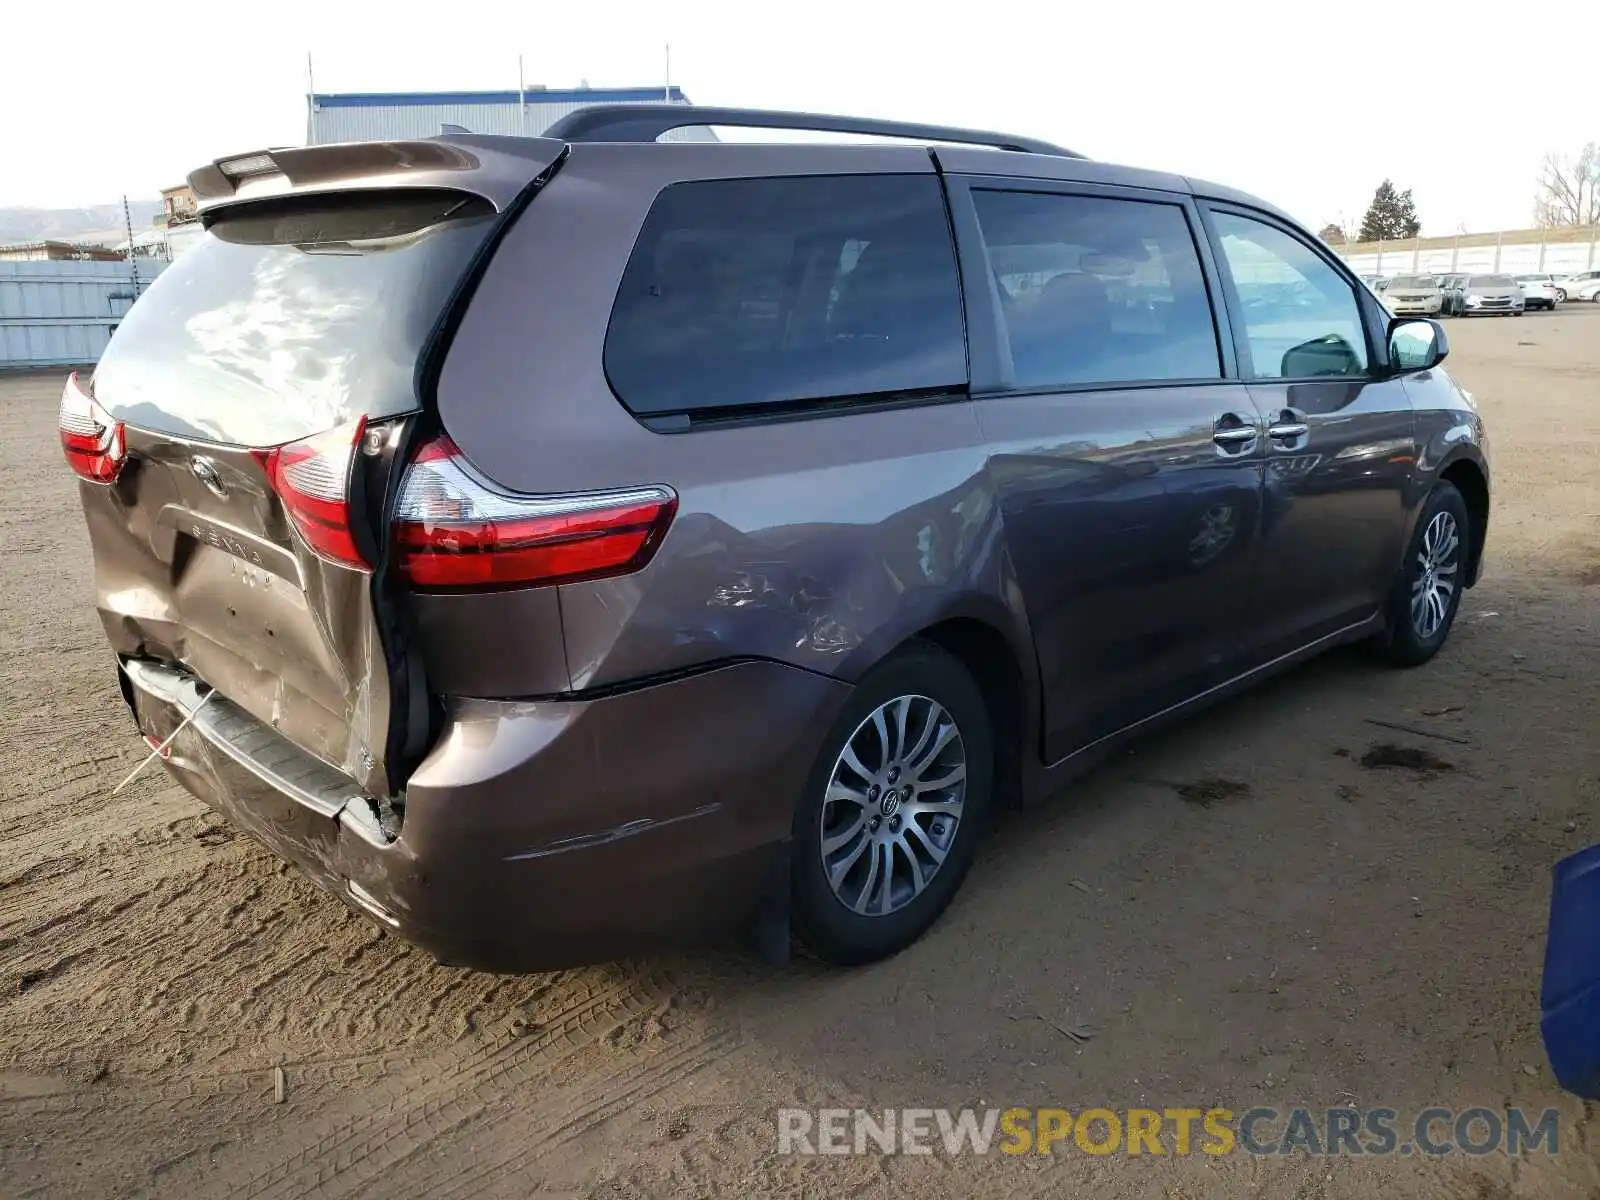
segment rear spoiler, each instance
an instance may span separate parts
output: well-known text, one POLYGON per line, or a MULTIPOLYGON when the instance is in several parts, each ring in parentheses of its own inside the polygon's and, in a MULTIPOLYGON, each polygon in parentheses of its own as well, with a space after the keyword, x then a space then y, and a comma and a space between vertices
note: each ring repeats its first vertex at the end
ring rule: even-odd
POLYGON ((560 156, 566 143, 557 139, 474 135, 451 135, 423 140, 356 142, 264 150, 222 158, 189 174, 188 181, 202 216, 228 206, 269 198, 353 190, 444 188, 480 196, 502 212, 530 181, 560 156))

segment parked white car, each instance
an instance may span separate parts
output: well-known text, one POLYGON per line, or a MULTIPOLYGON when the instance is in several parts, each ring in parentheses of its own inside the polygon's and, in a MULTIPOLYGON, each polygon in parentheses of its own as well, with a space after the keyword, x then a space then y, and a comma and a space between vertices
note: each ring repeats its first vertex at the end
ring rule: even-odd
POLYGON ((1556 278, 1555 283, 1559 300, 1595 300, 1600 291, 1600 270, 1589 270, 1556 278))
POLYGON ((1409 315, 1438 316, 1444 314, 1445 300, 1440 278, 1432 275, 1402 275, 1392 279, 1382 297, 1384 303, 1395 316, 1409 315))
POLYGON ((1525 305, 1526 309, 1555 309, 1560 297, 1553 274, 1520 274, 1515 277, 1524 294, 1525 305))

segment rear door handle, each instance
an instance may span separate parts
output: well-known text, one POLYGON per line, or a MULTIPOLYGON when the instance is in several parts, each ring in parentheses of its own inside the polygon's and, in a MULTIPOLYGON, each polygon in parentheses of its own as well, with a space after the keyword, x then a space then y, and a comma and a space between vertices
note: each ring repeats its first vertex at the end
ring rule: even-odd
POLYGON ((1234 412, 1225 412, 1215 419, 1213 429, 1213 440, 1219 456, 1230 457, 1241 457, 1253 447, 1258 435, 1258 428, 1255 422, 1244 419, 1234 412))

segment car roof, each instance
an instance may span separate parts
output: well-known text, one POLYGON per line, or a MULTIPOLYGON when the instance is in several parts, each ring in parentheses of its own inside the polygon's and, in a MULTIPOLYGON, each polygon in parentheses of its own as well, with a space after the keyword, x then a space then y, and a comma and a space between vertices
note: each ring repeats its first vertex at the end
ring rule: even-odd
POLYGON ((1201 179, 1155 170, 1094 160, 992 150, 938 146, 934 151, 941 168, 950 173, 1099 184, 1169 191, 1252 208, 1298 225, 1287 213, 1268 202, 1241 190, 1201 179))
POLYGON ((775 173, 806 173, 834 160, 851 171, 938 169, 949 173, 1094 184, 1174 192, 1247 207, 1298 225, 1289 214, 1262 199, 1226 185, 1167 172, 1092 160, 1050 143, 1012 134, 864 118, 671 104, 587 105, 561 118, 540 137, 480 136, 456 128, 422 140, 333 144, 256 151, 213 161, 188 176, 201 210, 270 196, 361 187, 452 187, 478 193, 504 211, 532 175, 575 145, 648 146, 650 154, 683 156, 703 178, 732 162, 746 175, 754 158, 775 173), (676 129, 707 125, 861 134, 897 140, 867 144, 724 141, 663 141, 658 138, 676 129), (829 160, 828 152, 857 151, 829 160))
MULTIPOLYGON (((1093 161, 1077 153, 1038 139, 1001 132, 918 124, 861 117, 661 103, 591 106, 579 109, 556 121, 543 136, 566 141, 654 142, 670 131, 696 126, 799 130, 875 135, 902 139, 901 145, 927 144, 933 149, 942 170, 958 173, 1096 183, 1181 192, 1253 208, 1293 222, 1285 212, 1255 196, 1221 184, 1148 169, 1093 161)), ((689 143, 664 143, 681 147, 689 143)))

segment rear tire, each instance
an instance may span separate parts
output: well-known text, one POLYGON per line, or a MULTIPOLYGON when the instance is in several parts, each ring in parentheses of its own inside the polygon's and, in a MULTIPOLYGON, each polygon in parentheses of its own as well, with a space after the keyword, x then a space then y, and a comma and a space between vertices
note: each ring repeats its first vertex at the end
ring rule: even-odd
POLYGON ((993 791, 994 753, 991 720, 980 689, 962 664, 944 649, 915 641, 864 677, 823 743, 795 816, 791 879, 794 925, 801 939, 823 959, 841 965, 862 964, 894 954, 920 937, 947 908, 965 877, 988 816, 993 791))
POLYGON ((1557 293, 1556 296, 1557 302, 1566 302, 1568 299, 1568 295, 1564 289, 1557 289, 1557 293))
POLYGON ((1460 604, 1472 542, 1471 517, 1461 493, 1452 483, 1441 480, 1429 495, 1393 585, 1388 614, 1388 632, 1382 648, 1389 661, 1399 666, 1416 666, 1428 661, 1441 649, 1449 635, 1460 604))

